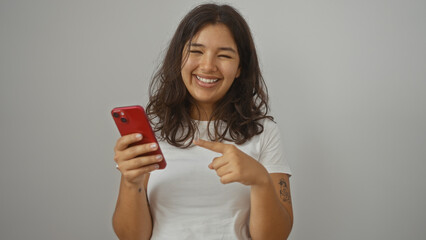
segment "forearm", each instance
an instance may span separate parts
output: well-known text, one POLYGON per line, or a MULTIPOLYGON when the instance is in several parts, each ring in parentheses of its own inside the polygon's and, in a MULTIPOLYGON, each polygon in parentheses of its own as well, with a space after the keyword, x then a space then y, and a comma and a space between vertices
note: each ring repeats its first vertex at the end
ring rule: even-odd
POLYGON ((152 232, 152 221, 149 207, 146 194, 145 188, 142 183, 139 186, 128 184, 127 185, 123 179, 121 181, 119 194, 116 207, 113 218, 113 224, 114 230, 118 237, 123 240, 126 239, 149 239, 152 232))
POLYGON ((290 213, 282 205, 278 196, 275 191, 271 177, 268 176, 262 185, 255 185, 251 187, 251 202, 250 225, 250 232, 252 239, 256 240, 257 239, 287 239, 292 227, 292 219, 290 213))

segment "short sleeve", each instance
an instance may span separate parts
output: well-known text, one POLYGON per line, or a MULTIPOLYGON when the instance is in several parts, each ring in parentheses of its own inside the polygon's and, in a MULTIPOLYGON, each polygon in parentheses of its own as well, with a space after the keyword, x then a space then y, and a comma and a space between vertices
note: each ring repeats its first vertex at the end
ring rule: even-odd
POLYGON ((291 170, 287 160, 284 155, 283 146, 281 141, 280 132, 278 127, 276 123, 266 118, 263 124, 264 130, 261 134, 260 139, 260 149, 259 162, 266 168, 269 173, 285 173, 291 175, 291 170))

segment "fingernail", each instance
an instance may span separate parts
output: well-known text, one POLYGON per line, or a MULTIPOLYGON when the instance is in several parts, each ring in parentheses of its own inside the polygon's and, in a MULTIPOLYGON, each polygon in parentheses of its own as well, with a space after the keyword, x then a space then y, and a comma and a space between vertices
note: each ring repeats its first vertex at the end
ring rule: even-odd
POLYGON ((157 158, 155 159, 159 161, 162 160, 162 155, 158 155, 154 158, 157 158))
POLYGON ((155 144, 152 144, 150 145, 151 149, 155 149, 157 146, 157 144, 153 143, 155 144))
POLYGON ((158 169, 159 167, 158 163, 157 165, 156 163, 154 166, 155 169, 158 169))
POLYGON ((142 138, 142 134, 136 134, 136 139, 141 139, 142 138))

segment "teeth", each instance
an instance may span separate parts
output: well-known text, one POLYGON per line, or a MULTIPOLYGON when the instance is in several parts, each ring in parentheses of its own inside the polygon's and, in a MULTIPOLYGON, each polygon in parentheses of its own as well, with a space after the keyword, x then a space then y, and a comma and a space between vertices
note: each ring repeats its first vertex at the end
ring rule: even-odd
POLYGON ((196 76, 198 80, 199 80, 205 83, 213 83, 218 81, 218 79, 208 79, 197 76, 196 76))

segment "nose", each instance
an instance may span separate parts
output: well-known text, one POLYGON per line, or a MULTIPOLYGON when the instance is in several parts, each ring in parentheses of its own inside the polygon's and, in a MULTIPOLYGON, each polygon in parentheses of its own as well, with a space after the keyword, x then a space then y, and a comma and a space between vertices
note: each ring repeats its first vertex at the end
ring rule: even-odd
POLYGON ((215 60, 214 56, 212 56, 208 54, 204 54, 201 59, 200 62, 200 67, 201 71, 205 73, 209 73, 217 71, 216 61, 215 60))

